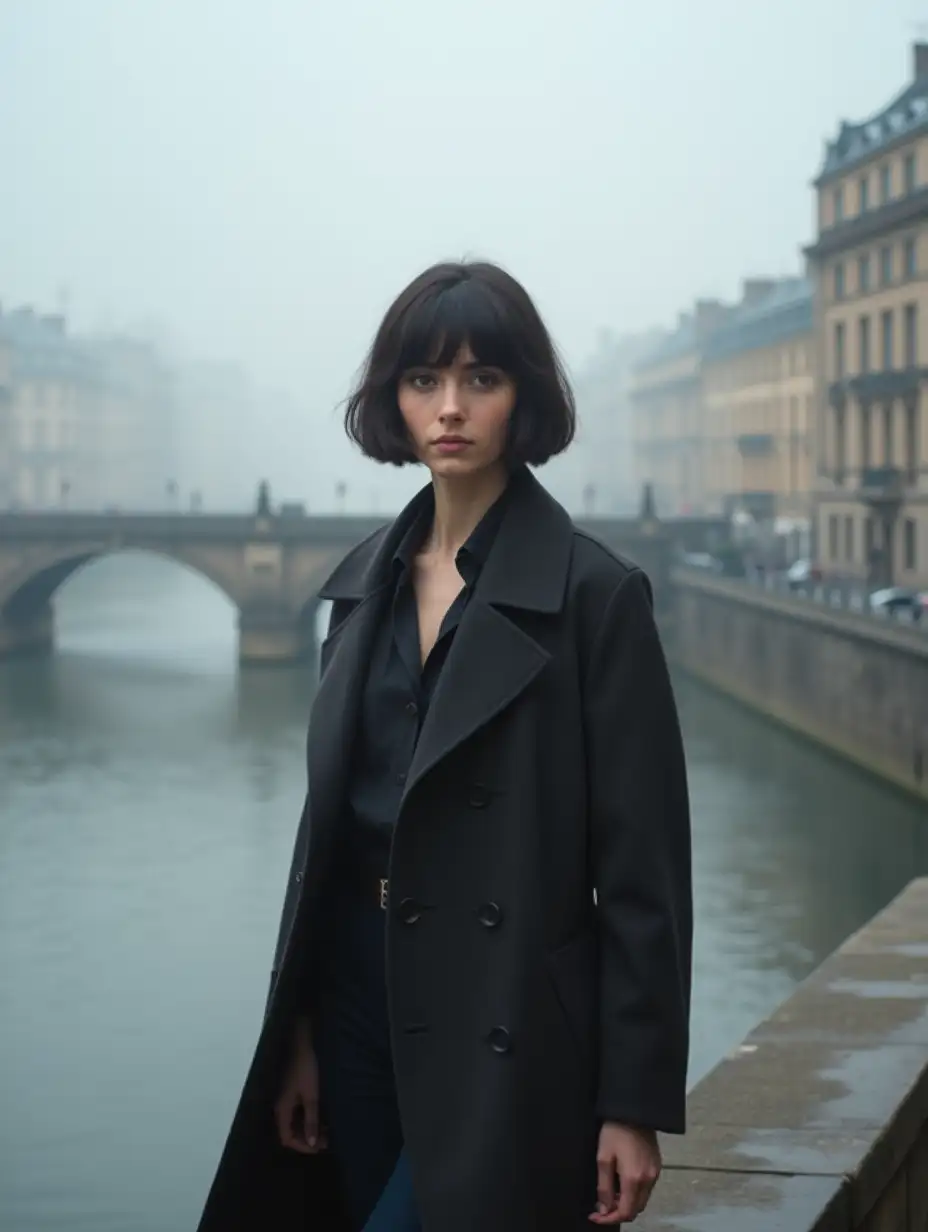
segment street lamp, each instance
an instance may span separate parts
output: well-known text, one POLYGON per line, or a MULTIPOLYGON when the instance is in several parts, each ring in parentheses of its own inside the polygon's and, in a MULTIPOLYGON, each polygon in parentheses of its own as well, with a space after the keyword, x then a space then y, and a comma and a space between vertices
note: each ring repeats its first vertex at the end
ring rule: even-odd
POLYGON ((347 491, 347 486, 344 480, 339 480, 335 486, 335 495, 339 514, 344 514, 344 507, 347 491))

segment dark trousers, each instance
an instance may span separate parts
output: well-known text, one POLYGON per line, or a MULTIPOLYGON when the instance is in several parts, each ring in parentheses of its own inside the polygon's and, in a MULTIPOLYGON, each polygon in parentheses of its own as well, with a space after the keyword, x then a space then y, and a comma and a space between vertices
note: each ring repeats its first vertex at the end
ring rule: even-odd
POLYGON ((332 918, 328 959, 313 1027, 319 1065, 321 1106, 349 1218, 357 1232, 420 1232, 411 1183, 402 1150, 402 1129, 398 1110, 390 1046, 385 977, 385 913, 374 903, 366 903, 348 891, 338 895, 332 918))

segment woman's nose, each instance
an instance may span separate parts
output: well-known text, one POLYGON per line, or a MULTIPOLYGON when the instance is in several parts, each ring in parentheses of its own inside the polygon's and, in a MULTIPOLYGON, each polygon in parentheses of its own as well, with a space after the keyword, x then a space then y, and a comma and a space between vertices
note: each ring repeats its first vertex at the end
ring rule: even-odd
POLYGON ((442 388, 442 394, 439 414, 442 419, 453 418, 459 418, 462 413, 462 394, 459 384, 455 381, 448 381, 442 388))

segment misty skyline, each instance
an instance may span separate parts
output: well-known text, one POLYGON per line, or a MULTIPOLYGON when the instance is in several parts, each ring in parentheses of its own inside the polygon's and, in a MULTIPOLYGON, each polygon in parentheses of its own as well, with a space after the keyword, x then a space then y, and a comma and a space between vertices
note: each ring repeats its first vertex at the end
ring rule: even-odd
POLYGON ((477 0, 452 14, 422 0, 352 0, 325 9, 295 0, 139 0, 0 0, 0 176, 0 303, 66 309, 75 329, 163 331, 197 355, 242 363, 260 386, 288 392, 265 425, 266 464, 254 463, 288 495, 338 474, 366 490, 377 486, 385 507, 423 481, 421 474, 377 470, 354 455, 342 434, 338 408, 385 306, 406 281, 432 261, 469 255, 500 261, 527 285, 576 374, 604 328, 623 333, 671 323, 695 296, 735 297, 743 276, 791 274, 802 269, 800 246, 812 237, 813 198, 809 183, 841 118, 857 120, 882 107, 910 78, 910 42, 928 33, 918 6, 906 0, 784 0, 776 5, 670 0, 646 6, 583 0, 569 7, 546 0, 477 0))

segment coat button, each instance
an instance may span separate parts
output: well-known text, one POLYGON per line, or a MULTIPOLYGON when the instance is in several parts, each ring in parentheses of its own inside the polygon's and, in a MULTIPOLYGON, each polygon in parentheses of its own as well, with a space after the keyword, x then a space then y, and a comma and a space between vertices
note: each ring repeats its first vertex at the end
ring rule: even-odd
POLYGON ((402 922, 409 925, 414 924, 421 918, 422 910, 421 905, 415 900, 411 898, 403 898, 399 904, 397 909, 397 913, 402 922))
POLYGON ((490 801, 490 793, 485 787, 479 784, 475 784, 470 787, 468 802, 471 807, 477 809, 486 808, 490 801))
POLYGON ((303 875, 302 871, 297 871, 294 876, 294 883, 300 884, 303 880, 303 875))
POLYGON ((501 923, 503 914, 500 906, 495 902, 490 901, 482 904, 478 909, 478 919, 483 926, 489 929, 495 928, 501 923))
POLYGON ((496 1026, 489 1031, 488 1040, 489 1044, 493 1051, 501 1055, 511 1051, 512 1043, 511 1037, 509 1032, 504 1026, 496 1026))

